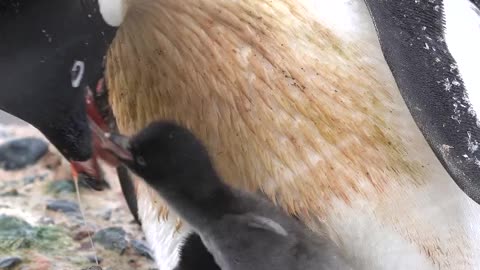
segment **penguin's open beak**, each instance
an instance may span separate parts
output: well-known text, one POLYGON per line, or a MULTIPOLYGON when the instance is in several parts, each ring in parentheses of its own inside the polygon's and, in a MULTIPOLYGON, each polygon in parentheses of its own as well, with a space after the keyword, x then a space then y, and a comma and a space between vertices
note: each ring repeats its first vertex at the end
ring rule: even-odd
MULTIPOLYGON (((118 166, 119 160, 117 159, 127 160, 131 160, 131 155, 128 149, 129 147, 128 138, 114 133, 115 127, 110 127, 105 121, 113 122, 107 119, 114 116, 109 115, 111 111, 102 114, 97 106, 102 106, 96 102, 103 103, 100 101, 95 99, 93 92, 89 89, 87 93, 86 99, 88 120, 92 136, 94 146, 93 147, 94 154, 98 154, 99 158, 105 161, 112 166, 118 166)), ((96 94, 105 98, 106 91, 104 88, 103 81, 101 81, 95 90, 96 94)))
POLYGON ((102 159, 108 164, 114 167, 119 166, 122 161, 128 161, 132 159, 132 157, 128 149, 128 138, 108 132, 99 127, 99 125, 89 116, 88 121, 92 132, 93 152, 92 157, 85 161, 71 161, 73 173, 83 180, 92 188, 99 191, 105 188, 104 184, 105 182, 103 173, 98 161, 98 159, 102 159))
POLYGON ((133 160, 132 154, 130 153, 129 146, 129 138, 122 135, 110 132, 106 132, 99 127, 94 121, 90 119, 90 124, 93 138, 98 144, 94 149, 98 149, 98 153, 100 153, 100 158, 104 160, 109 164, 116 167, 122 162, 128 162, 133 160))
MULTIPOLYGON (((97 99, 99 93, 105 94, 106 92, 102 77, 98 82, 95 90, 96 96, 88 86, 85 98, 86 110, 86 116, 91 137, 91 144, 92 154, 90 158, 85 161, 80 161, 70 160, 73 174, 78 176, 81 180, 85 181, 87 185, 94 189, 99 191, 104 189, 106 183, 103 172, 98 160, 101 159, 113 166, 117 166, 118 164, 117 158, 113 157, 109 152, 104 150, 105 146, 103 146, 109 142, 104 138, 105 134, 111 131, 111 129, 107 123, 108 116, 102 114, 97 106, 100 106, 97 99)), ((102 99, 106 99, 103 95, 102 99)))
POLYGON ((133 161, 133 157, 129 149, 130 148, 129 143, 129 138, 119 134, 113 133, 107 133, 106 135, 105 133, 106 142, 108 142, 104 144, 104 149, 108 151, 114 156, 121 162, 129 162, 133 161))
MULTIPOLYGON (((86 116, 91 136, 91 145, 92 153, 90 158, 84 161, 80 161, 70 160, 73 175, 84 181, 87 185, 96 190, 100 191, 109 186, 108 185, 104 178, 103 172, 99 164, 98 159, 105 159, 105 155, 102 155, 101 148, 101 135, 99 130, 108 131, 108 126, 105 122, 101 114, 98 110, 92 92, 88 86, 87 88, 87 93, 85 98, 86 110, 86 116)), ((103 87, 103 79, 100 79, 96 88, 103 87)))

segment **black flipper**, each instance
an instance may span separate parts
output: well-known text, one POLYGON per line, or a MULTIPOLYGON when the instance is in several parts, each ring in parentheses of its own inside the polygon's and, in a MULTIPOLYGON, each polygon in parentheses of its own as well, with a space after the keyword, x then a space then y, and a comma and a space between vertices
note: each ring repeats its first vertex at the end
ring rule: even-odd
MULTIPOLYGON (((442 0, 423 0, 365 0, 377 30, 382 50, 402 95, 415 121, 436 155, 453 179, 464 192, 476 202, 480 203, 480 152, 469 149, 469 142, 480 142, 480 129, 477 124, 478 118, 469 112, 469 105, 464 99, 466 89, 459 74, 455 61, 448 50, 444 35, 444 27, 445 23, 442 0)), ((478 6, 479 0, 471 0, 478 6)))
POLYGON ((471 1, 476 7, 480 9, 480 0, 471 0, 471 1))

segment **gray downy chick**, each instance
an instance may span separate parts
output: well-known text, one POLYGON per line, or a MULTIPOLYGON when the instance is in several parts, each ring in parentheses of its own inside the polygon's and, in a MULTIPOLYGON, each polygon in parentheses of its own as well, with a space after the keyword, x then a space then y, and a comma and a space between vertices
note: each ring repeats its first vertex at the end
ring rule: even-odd
POLYGON ((106 146, 116 157, 153 188, 200 236, 203 242, 222 270, 261 270, 270 269, 281 270, 285 269, 294 270, 314 270, 352 269, 335 244, 327 238, 314 233, 262 196, 232 188, 223 182, 215 170, 206 148, 189 130, 171 122, 154 122, 130 139, 117 134, 108 134, 108 139, 112 144, 106 146))

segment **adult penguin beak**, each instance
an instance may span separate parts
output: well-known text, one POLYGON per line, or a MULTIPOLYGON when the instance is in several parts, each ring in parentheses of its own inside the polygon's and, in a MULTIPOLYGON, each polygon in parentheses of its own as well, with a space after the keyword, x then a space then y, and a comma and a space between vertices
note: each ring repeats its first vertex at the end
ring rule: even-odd
POLYGON ((103 77, 104 59, 109 45, 113 39, 117 28, 109 24, 104 16, 105 10, 105 1, 87 0, 66 1, 62 0, 8 0, 0 2, 0 79, 0 109, 24 120, 40 130, 50 141, 68 160, 93 164, 92 137, 86 114, 85 93, 87 86, 94 87, 99 79, 103 77))
POLYGON ((130 147, 129 138, 114 132, 104 132, 94 121, 90 121, 91 128, 93 133, 93 136, 97 142, 97 146, 96 149, 98 149, 101 158, 109 164, 114 167, 118 167, 121 163, 125 162, 129 162, 133 161, 133 157, 130 151, 130 147))
POLYGON ((107 103, 107 109, 100 112, 99 107, 104 105, 107 91, 99 85, 94 93, 89 89, 86 100, 88 118, 94 144, 94 153, 103 160, 113 167, 118 167, 122 161, 131 161, 132 157, 129 148, 129 138, 116 133, 116 127, 108 126, 107 121, 112 123, 113 119, 107 120, 114 117, 107 103))
POLYGON ((115 129, 113 115, 107 102, 106 90, 102 80, 100 80, 94 93, 89 87, 88 89, 85 101, 86 103, 87 118, 91 132, 92 140, 92 157, 86 161, 71 161, 73 173, 78 175, 80 179, 84 180, 91 188, 98 190, 103 188, 106 183, 103 179, 103 173, 97 159, 102 159, 112 166, 116 167, 118 163, 117 159, 112 156, 110 152, 104 150, 105 146, 109 142, 105 139, 105 135, 115 129), (99 106, 104 109, 100 111, 99 106), (107 124, 108 121, 111 125, 107 124))

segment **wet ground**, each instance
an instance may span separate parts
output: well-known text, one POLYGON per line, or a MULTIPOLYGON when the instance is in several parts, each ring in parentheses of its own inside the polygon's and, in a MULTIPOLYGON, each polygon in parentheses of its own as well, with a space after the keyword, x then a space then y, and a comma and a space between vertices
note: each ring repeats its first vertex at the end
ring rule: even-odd
MULTIPOLYGON (((149 257, 149 251, 140 228, 134 221, 127 207, 112 168, 104 167, 111 188, 100 192, 79 186, 80 200, 78 200, 76 190, 68 164, 51 145, 47 145, 49 150, 37 161, 23 169, 15 170, 0 169, 0 269, 29 270, 42 270, 53 269, 70 270, 82 269, 95 265, 97 260, 102 269, 116 269, 120 270, 135 269, 156 269, 154 263, 149 257)), ((0 114, 0 146, 17 139, 32 137, 45 141, 42 135, 33 128, 11 117, 0 114)), ((3 163, 0 167, 6 168, 3 163)))

